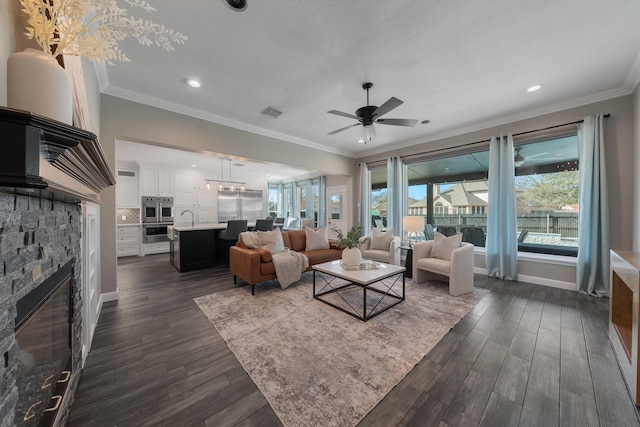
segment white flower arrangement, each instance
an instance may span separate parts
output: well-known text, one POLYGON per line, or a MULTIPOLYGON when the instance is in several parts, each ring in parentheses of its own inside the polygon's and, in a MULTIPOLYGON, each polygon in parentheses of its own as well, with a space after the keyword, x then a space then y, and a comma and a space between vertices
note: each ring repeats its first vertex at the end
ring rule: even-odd
MULTIPOLYGON (((174 44, 182 44, 188 39, 184 34, 147 20, 137 19, 129 15, 127 10, 119 7, 116 0, 20 0, 22 10, 27 16, 26 34, 28 38, 34 39, 46 53, 57 56, 62 54, 80 56, 93 60, 113 64, 113 60, 126 62, 130 61, 117 45, 129 36, 135 37, 143 46, 155 45, 168 51, 174 50, 174 44)), ((144 0, 120 0, 131 6, 140 8, 148 12, 155 12, 154 8, 144 0)))

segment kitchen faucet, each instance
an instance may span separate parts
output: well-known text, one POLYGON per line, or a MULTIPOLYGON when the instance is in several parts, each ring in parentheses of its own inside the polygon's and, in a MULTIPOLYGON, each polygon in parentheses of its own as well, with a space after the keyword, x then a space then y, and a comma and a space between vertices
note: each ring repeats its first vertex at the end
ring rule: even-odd
POLYGON ((195 226, 194 221, 194 215, 193 211, 189 210, 183 210, 181 214, 181 216, 188 212, 189 213, 190 213, 192 217, 192 221, 191 222, 193 227, 195 226))

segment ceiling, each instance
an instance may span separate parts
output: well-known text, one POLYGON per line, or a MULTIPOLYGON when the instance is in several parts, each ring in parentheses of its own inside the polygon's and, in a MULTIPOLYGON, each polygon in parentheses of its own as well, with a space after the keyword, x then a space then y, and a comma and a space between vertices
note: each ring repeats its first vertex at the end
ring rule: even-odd
MULTIPOLYGON (((120 45, 132 62, 108 66, 100 78, 105 93, 328 151, 356 157, 422 143, 451 135, 631 93, 640 75, 640 3, 636 0, 615 0, 615 6, 604 0, 544 1, 540 0, 444 1, 422 0, 248 0, 247 10, 237 13, 222 0, 150 0, 158 11, 148 18, 188 35, 188 41, 171 52, 139 45, 129 38, 120 45), (331 136, 327 133, 356 122, 352 119, 326 113, 332 109, 352 114, 367 103, 364 82, 373 82, 370 103, 378 106, 393 96, 405 102, 384 117, 418 119, 416 127, 403 127, 375 124, 377 137, 366 145, 356 143, 364 133, 361 125, 331 136), (276 119, 260 113, 269 106, 283 112, 276 119), (201 80, 202 88, 194 89, 184 83, 189 77, 201 80), (541 90, 529 94, 526 89, 535 84, 543 85, 541 90)), ((134 10, 132 15, 147 18, 134 10)))

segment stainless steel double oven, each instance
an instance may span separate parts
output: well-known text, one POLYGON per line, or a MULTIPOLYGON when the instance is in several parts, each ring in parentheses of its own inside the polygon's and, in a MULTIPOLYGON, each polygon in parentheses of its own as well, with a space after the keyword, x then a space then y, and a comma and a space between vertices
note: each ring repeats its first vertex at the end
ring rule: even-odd
POLYGON ((173 224, 173 197, 156 197, 146 196, 142 197, 143 229, 143 243, 151 243, 168 241, 167 231, 167 227, 173 224))

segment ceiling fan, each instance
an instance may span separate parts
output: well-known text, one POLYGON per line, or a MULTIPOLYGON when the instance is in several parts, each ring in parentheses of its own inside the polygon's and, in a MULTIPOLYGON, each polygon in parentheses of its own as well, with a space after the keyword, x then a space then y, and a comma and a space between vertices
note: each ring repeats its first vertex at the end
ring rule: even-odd
POLYGON ((365 132, 365 137, 364 142, 372 140, 375 135, 375 131, 373 127, 373 123, 398 126, 406 126, 411 127, 416 125, 419 120, 409 119, 385 119, 379 118, 401 105, 404 102, 396 98, 392 97, 380 106, 369 105, 369 90, 374 85, 368 81, 361 86, 367 93, 367 105, 356 110, 355 115, 335 110, 328 111, 328 113, 358 120, 358 122, 328 133, 327 135, 333 135, 348 129, 359 125, 363 125, 365 132))

